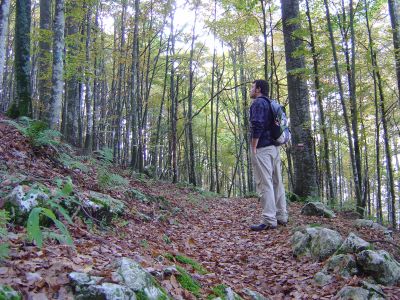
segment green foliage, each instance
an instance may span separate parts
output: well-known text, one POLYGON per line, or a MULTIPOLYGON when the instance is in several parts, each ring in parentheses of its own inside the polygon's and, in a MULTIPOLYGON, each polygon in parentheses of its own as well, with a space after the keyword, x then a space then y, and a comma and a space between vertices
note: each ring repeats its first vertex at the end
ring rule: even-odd
POLYGON ((58 240, 60 243, 64 243, 68 245, 73 245, 73 242, 68 230, 62 222, 58 220, 56 216, 53 211, 47 208, 41 207, 35 207, 30 213, 28 219, 27 225, 28 239, 35 241, 36 245, 40 248, 42 247, 44 237, 51 238, 58 240), (57 228, 60 230, 61 234, 55 233, 56 232, 42 230, 40 226, 40 216, 46 217, 52 220, 57 228))
POLYGON ((0 285, 0 299, 13 300, 21 300, 22 298, 19 293, 18 293, 15 291, 10 287, 6 285, 0 285))
POLYGON ((169 236, 165 234, 163 236, 163 241, 167 244, 171 244, 172 242, 169 236))
POLYGON ((27 117, 21 117, 18 121, 6 120, 7 123, 17 128, 20 133, 27 137, 29 141, 32 145, 36 147, 43 146, 58 146, 60 143, 59 139, 62 133, 54 130, 48 129, 47 124, 42 121, 37 120, 33 120, 27 117))
POLYGON ((165 254, 164 253, 164 257, 172 261, 178 261, 178 262, 192 266, 198 273, 203 275, 208 273, 208 272, 201 264, 194 260, 190 258, 183 255, 175 255, 175 256, 169 253, 165 254))
POLYGON ((244 197, 245 198, 259 198, 259 197, 258 193, 254 192, 249 192, 245 194, 244 197))
POLYGON ((177 276, 177 280, 183 288, 190 292, 194 294, 195 296, 200 297, 200 294, 201 286, 199 282, 191 277, 189 273, 186 270, 179 266, 176 267, 179 273, 177 276))
POLYGON ((102 149, 97 151, 98 156, 99 154, 99 159, 104 163, 108 165, 112 164, 113 160, 113 150, 109 148, 104 148, 102 149))
POLYGON ((65 153, 61 153, 58 157, 59 161, 66 167, 70 169, 78 169, 85 173, 89 171, 89 169, 84 163, 79 160, 79 158, 74 157, 71 155, 65 153))
POLYGON ((221 299, 225 299, 226 298, 225 291, 227 287, 226 285, 221 284, 214 286, 212 289, 212 294, 208 295, 207 298, 208 299, 212 299, 220 297, 221 299))
POLYGON ((4 210, 0 210, 0 242, 1 240, 0 247, 0 260, 1 260, 8 257, 9 251, 9 245, 7 242, 7 237, 8 233, 7 228, 7 223, 9 219, 8 211, 4 210))
POLYGON ((129 182, 126 178, 114 173, 112 173, 106 168, 100 168, 98 171, 97 175, 97 179, 99 184, 101 188, 108 188, 124 186, 122 187, 128 186, 129 182))

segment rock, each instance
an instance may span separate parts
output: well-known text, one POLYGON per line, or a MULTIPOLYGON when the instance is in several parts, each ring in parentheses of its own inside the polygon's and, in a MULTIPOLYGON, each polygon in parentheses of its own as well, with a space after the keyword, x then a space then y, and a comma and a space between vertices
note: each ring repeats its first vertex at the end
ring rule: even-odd
POLYGON ((144 203, 148 203, 151 202, 151 199, 150 199, 144 194, 138 190, 131 188, 125 192, 126 197, 135 199, 139 201, 144 203))
POLYGON ((343 277, 344 278, 349 278, 359 273, 359 271, 357 267, 356 261, 352 255, 348 254, 338 254, 340 255, 335 255, 330 258, 326 263, 322 271, 323 273, 330 274, 337 274, 343 277))
POLYGON ((101 277, 91 276, 85 273, 73 272, 71 272, 68 276, 70 280, 72 285, 74 286, 76 291, 78 292, 85 289, 89 286, 93 285, 97 285, 103 278, 101 277))
POLYGON ((227 287, 225 290, 226 295, 225 299, 228 300, 242 300, 242 299, 238 294, 233 291, 231 287, 227 287))
POLYGON ((323 272, 319 272, 315 274, 314 279, 314 280, 318 286, 323 286, 331 282, 332 282, 333 278, 332 276, 323 272))
POLYGON ((338 232, 322 227, 318 228, 310 227, 301 232, 297 232, 293 235, 291 240, 292 244, 292 248, 294 256, 300 256, 304 255, 313 257, 313 258, 321 261, 332 255, 340 246, 342 242, 342 238, 338 232))
POLYGON ((318 228, 319 230, 315 236, 311 236, 310 249, 311 255, 312 257, 321 261, 329 257, 339 248, 342 243, 342 238, 339 233, 330 229, 324 228, 318 228))
POLYGON ((355 254, 360 252, 364 250, 370 249, 371 247, 370 243, 369 243, 355 235, 354 233, 350 233, 349 235, 337 251, 340 255, 341 253, 345 254, 349 253, 350 254, 355 254))
POLYGON ((122 215, 125 209, 125 205, 123 202, 108 195, 92 191, 89 191, 89 195, 85 197, 84 195, 82 198, 82 206, 86 209, 97 219, 101 220, 105 220, 108 224, 111 220, 114 215, 122 215))
POLYGON ((80 300, 102 299, 107 300, 136 300, 136 296, 133 291, 123 286, 117 284, 111 283, 104 283, 100 285, 91 285, 85 289, 81 290, 79 294, 77 294, 75 299, 80 300))
POLYGON ((291 239, 293 255, 297 257, 305 255, 308 256, 310 252, 309 251, 309 245, 311 238, 312 237, 308 234, 303 233, 300 231, 296 231, 298 232, 295 232, 291 239))
POLYGON ((332 218, 336 216, 333 211, 328 208, 327 206, 320 202, 309 202, 303 206, 302 211, 301 209, 301 214, 309 216, 321 216, 329 218, 332 218))
POLYGON ((17 292, 10 287, 5 285, 0 285, 0 299, 9 300, 21 300, 22 298, 22 296, 17 292))
POLYGON ((392 285, 398 283, 400 280, 400 264, 387 252, 383 250, 374 251, 370 250, 364 250, 356 255, 357 263, 359 267, 364 273, 373 277, 376 282, 387 285, 392 285))
POLYGON ((164 291, 158 287, 158 285, 154 278, 147 272, 136 262, 128 258, 122 258, 116 263, 117 271, 113 275, 113 279, 115 279, 118 283, 122 284, 136 292, 140 292, 145 294, 148 298, 146 299, 152 300, 152 299, 156 300, 160 298, 167 297, 164 291))
POLYGON ((380 287, 376 285, 363 281, 361 284, 361 287, 356 287, 346 286, 341 289, 335 297, 334 299, 349 300, 383 300, 387 298, 384 293, 380 287))
POLYGON ((251 300, 269 300, 269 298, 264 297, 264 296, 257 292, 246 288, 242 291, 249 296, 251 300))
POLYGON ((358 287, 344 286, 338 293, 335 297, 335 299, 346 300, 368 300, 369 298, 369 291, 364 289, 360 287, 358 287))
POLYGON ((49 200, 49 196, 43 192, 36 189, 32 189, 28 186, 23 186, 19 185, 14 188, 9 195, 5 196, 5 200, 6 208, 8 204, 13 207, 16 211, 16 216, 27 216, 32 209, 36 207, 49 200))
POLYGON ((359 229, 362 228, 372 228, 374 222, 372 220, 362 219, 356 219, 354 222, 355 227, 359 229))

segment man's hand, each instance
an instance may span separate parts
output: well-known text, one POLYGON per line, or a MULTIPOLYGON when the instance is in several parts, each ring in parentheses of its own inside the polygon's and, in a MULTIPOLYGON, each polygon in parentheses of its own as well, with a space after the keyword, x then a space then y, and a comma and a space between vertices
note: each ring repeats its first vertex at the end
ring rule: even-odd
POLYGON ((254 155, 257 153, 257 146, 259 139, 260 138, 252 138, 251 143, 251 150, 254 155))

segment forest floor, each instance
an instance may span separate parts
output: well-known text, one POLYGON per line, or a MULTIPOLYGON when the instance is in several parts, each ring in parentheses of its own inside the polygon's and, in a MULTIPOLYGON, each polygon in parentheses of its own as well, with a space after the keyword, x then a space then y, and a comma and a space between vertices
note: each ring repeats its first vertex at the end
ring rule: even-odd
MULTIPOLYGON (((12 177, 25 176, 25 180, 39 181, 50 187, 54 185, 55 178, 71 177, 76 189, 82 192, 89 190, 100 191, 122 200, 128 205, 129 211, 106 228, 85 222, 76 216, 73 225, 68 226, 74 241, 74 247, 62 245, 54 241, 46 241, 42 249, 26 241, 26 230, 24 226, 9 225, 10 247, 10 257, 0 262, 0 284, 7 284, 20 291, 26 299, 73 299, 67 275, 72 271, 83 271, 98 276, 111 277, 111 267, 116 258, 127 257, 135 259, 147 270, 160 270, 166 266, 181 263, 163 258, 166 253, 184 255, 200 263, 209 272, 201 275, 188 265, 183 265, 201 285, 201 299, 205 299, 215 285, 223 283, 248 300, 242 289, 249 288, 273 299, 330 299, 345 285, 357 286, 362 278, 356 277, 346 280, 338 277, 331 283, 319 288, 314 283, 313 276, 323 268, 323 262, 315 262, 308 258, 296 259, 292 254, 290 239, 296 227, 309 224, 319 224, 338 231, 345 238, 350 231, 369 241, 384 240, 379 232, 371 230, 357 230, 352 224, 355 215, 350 212, 339 212, 334 220, 300 215, 302 204, 293 202, 289 206, 290 220, 288 226, 261 232, 251 232, 248 226, 259 221, 260 207, 258 200, 254 198, 214 198, 193 188, 129 176, 129 186, 148 195, 164 197, 168 207, 177 213, 164 218, 160 217, 165 209, 156 202, 143 203, 135 199, 128 199, 120 189, 100 189, 95 174, 95 166, 87 172, 68 169, 58 164, 53 158, 54 150, 32 148, 28 140, 13 127, 1 122, 4 118, 0 116, 0 170, 8 172, 8 178, 0 177, 0 188, 13 184, 12 177), (151 217, 144 221, 143 214, 151 217)), ((197 299, 178 284, 175 276, 162 280, 161 285, 176 299, 197 299)), ((375 242, 374 247, 390 251, 398 260, 400 256, 399 248, 393 244, 400 245, 399 233, 394 231, 394 244, 375 242)), ((400 299, 400 286, 383 288, 389 299, 400 299)), ((120 171, 127 176, 127 171, 120 171)))

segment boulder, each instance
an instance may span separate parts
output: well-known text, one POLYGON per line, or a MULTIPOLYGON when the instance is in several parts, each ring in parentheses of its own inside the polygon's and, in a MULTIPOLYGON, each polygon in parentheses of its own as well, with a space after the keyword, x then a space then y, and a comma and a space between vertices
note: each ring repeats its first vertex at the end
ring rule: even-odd
POLYGON ((0 285, 0 299, 9 300, 22 300, 22 299, 21 295, 10 287, 5 285, 0 285))
POLYGON ((369 243, 355 235, 354 233, 350 233, 338 250, 337 253, 342 254, 355 254, 360 252, 364 250, 370 249, 371 247, 370 243, 369 243))
POLYGON ((82 292, 84 293, 88 288, 89 287, 93 285, 97 285, 99 282, 103 280, 103 278, 101 277, 91 276, 86 273, 73 272, 68 275, 71 285, 73 286, 78 295, 82 292))
POLYGON ((158 285, 155 279, 147 272, 136 262, 128 258, 123 258, 116 262, 117 271, 113 273, 113 279, 117 282, 124 285, 129 288, 136 292, 139 292, 147 297, 146 299, 153 300, 151 299, 157 300, 161 298, 167 298, 165 293, 158 285))
POLYGON ((125 205, 123 202, 108 195, 93 191, 89 191, 89 194, 81 197, 82 199, 82 204, 83 208, 89 211, 93 217, 100 220, 104 220, 109 223, 114 215, 122 215, 125 209, 125 205))
POLYGON ((343 277, 344 278, 349 278, 359 273, 359 270, 357 268, 357 264, 355 258, 350 254, 338 254, 340 255, 335 255, 330 258, 326 263, 322 271, 323 273, 328 274, 337 274, 343 277))
POLYGON ((315 283, 319 286, 324 286, 329 283, 332 282, 333 278, 331 275, 327 274, 324 272, 319 272, 315 274, 314 279, 315 283))
POLYGON ((305 255, 321 261, 327 258, 333 254, 340 246, 342 242, 342 238, 338 232, 326 228, 320 227, 309 227, 304 230, 299 232, 295 232, 291 240, 292 244, 292 248, 294 256, 300 256, 305 255))
POLYGON ((335 297, 335 299, 348 300, 383 300, 387 298, 384 293, 380 287, 376 285, 363 281, 361 283, 361 287, 356 287, 346 286, 341 289, 335 297))
POLYGON ((357 263, 359 267, 364 273, 373 277, 376 282, 387 285, 392 285, 398 283, 400 280, 400 264, 387 252, 383 250, 374 251, 370 250, 364 250, 356 255, 357 263))
POLYGON ((32 188, 28 186, 17 185, 5 198, 5 204, 6 208, 12 207, 16 216, 27 216, 33 208, 41 205, 49 200, 49 196, 45 193, 37 189, 32 188))
POLYGON ((357 219, 354 221, 354 225, 357 229, 366 228, 371 228, 375 230, 380 231, 384 233, 386 239, 390 240, 394 239, 392 237, 392 231, 387 228, 384 226, 371 220, 363 219, 357 219))
POLYGON ((310 248, 311 256, 321 261, 329 257, 339 248, 342 243, 342 239, 341 235, 337 232, 333 230, 325 228, 319 228, 317 233, 311 240, 310 248))
POLYGON ((75 299, 80 300, 102 299, 109 300, 137 300, 135 293, 131 290, 123 286, 117 284, 105 282, 100 285, 93 285, 89 286, 85 289, 81 290, 81 292, 77 295, 76 295, 75 299))
POLYGON ((320 202, 309 202, 303 206, 302 211, 301 209, 301 214, 309 216, 322 216, 327 218, 331 218, 335 217, 335 213, 327 207, 327 206, 320 202))

